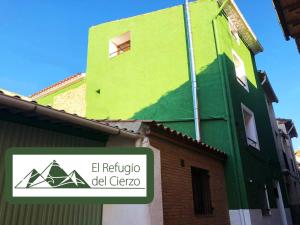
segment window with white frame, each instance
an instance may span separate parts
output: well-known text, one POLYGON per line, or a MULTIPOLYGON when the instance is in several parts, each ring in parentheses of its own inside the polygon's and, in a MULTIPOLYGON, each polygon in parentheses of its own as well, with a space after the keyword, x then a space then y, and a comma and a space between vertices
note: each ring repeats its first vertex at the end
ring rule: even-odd
POLYGON ((131 46, 131 37, 130 32, 127 32, 119 36, 112 38, 109 42, 109 57, 111 58, 119 55, 130 50, 131 46))
POLYGON ((229 28, 231 33, 233 37, 237 42, 239 45, 240 43, 240 38, 238 32, 238 30, 230 18, 228 20, 229 24, 229 28))
POLYGON ((256 126, 255 119, 253 112, 244 105, 242 103, 242 111, 244 123, 245 131, 248 145, 249 145, 257 149, 259 149, 259 143, 256 126))
POLYGON ((235 51, 232 51, 233 56, 233 60, 235 68, 235 72, 237 80, 247 91, 249 91, 248 86, 247 78, 244 64, 240 57, 239 57, 235 51))

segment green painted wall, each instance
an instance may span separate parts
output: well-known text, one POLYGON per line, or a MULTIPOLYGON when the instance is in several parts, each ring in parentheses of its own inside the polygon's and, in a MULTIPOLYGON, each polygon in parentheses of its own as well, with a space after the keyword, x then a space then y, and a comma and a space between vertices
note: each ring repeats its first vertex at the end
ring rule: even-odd
MULTIPOLYGON (((249 208, 258 208, 262 205, 259 193, 265 183, 272 192, 272 185, 273 179, 281 179, 280 169, 262 89, 256 76, 256 69, 254 57, 242 41, 238 44, 236 40, 232 37, 226 16, 221 15, 213 22, 219 7, 215 0, 203 0, 190 3, 192 27, 200 109, 202 141, 219 148, 227 153, 229 158, 225 168, 228 198, 230 209, 249 208), (253 111, 255 116, 261 150, 259 151, 247 145, 241 109, 241 101, 253 111), (233 63, 232 48, 241 57, 245 64, 249 88, 249 93, 237 82, 233 63), (249 178, 254 181, 250 185, 249 178)), ((188 59, 183 6, 178 6, 147 14, 94 26, 89 31, 88 57, 86 83, 87 87, 86 100, 86 114, 88 118, 101 119, 142 119, 163 121, 167 126, 194 137, 193 109, 188 64, 188 59), (109 40, 128 31, 131 31, 131 50, 113 58, 109 58, 109 40)), ((271 205, 275 207, 274 194, 270 193, 271 205)), ((42 103, 49 101, 47 96, 42 103)))
MULTIPOLYGON (((179 6, 131 18, 99 25, 90 29, 89 39, 87 77, 87 116, 91 118, 128 119, 152 119, 163 121, 170 127, 194 137, 194 132, 191 87, 188 68, 188 59, 183 7, 179 6), (110 39, 128 31, 131 31, 131 50, 113 58, 108 57, 108 44, 110 39), (98 89, 102 90, 100 94, 96 93, 98 89)), ((273 178, 280 179, 280 172, 270 125, 261 87, 257 82, 255 62, 251 53, 243 42, 238 43, 231 35, 226 17, 221 15, 217 18, 214 27, 212 21, 218 10, 217 2, 210 0, 191 2, 191 16, 200 110, 202 140, 227 152, 230 157, 226 166, 227 189, 230 208, 257 208, 261 206, 261 198, 257 194, 266 183, 271 190, 273 178), (258 129, 261 152, 247 146, 241 110, 241 101, 254 112, 258 129), (249 88, 249 93, 237 82, 232 61, 232 48, 236 51, 245 64, 249 88), (254 180, 253 184, 249 185, 249 178, 254 180)), ((270 197, 273 208, 275 199, 270 197)))
MULTIPOLYGON (((151 119, 166 121, 166 125, 194 137, 194 131, 191 88, 189 77, 187 49, 183 6, 178 6, 145 15, 99 25, 90 29, 88 55, 87 80, 87 116, 93 118, 127 119, 131 118, 138 119, 151 119), (110 39, 128 31, 131 32, 132 49, 114 58, 108 58, 108 44, 110 39), (96 93, 97 88, 101 90, 100 95, 96 93)), ((191 3, 191 16, 196 67, 199 90, 199 99, 202 137, 204 141, 217 147, 228 153, 230 160, 233 150, 233 145, 230 140, 228 115, 226 113, 226 97, 224 91, 215 44, 212 20, 218 9, 218 5, 213 1, 203 1, 191 3)), ((246 192, 241 165, 236 165, 230 161, 226 168, 228 196, 230 208, 247 208, 246 192), (236 170, 241 171, 241 174, 235 174, 236 170), (238 191, 241 190, 241 194, 237 196, 238 191)), ((226 18, 220 17, 220 26, 229 32, 226 18)), ((238 154, 236 160, 240 162, 240 155, 238 154)))
MULTIPOLYGON (((183 118, 192 118, 193 114, 191 110, 192 104, 189 79, 188 65, 184 24, 183 11, 182 7, 174 7, 169 9, 159 11, 145 15, 99 25, 91 28, 89 35, 88 60, 87 73, 87 116, 91 118, 129 119, 127 118, 145 119, 154 118, 158 120, 175 120, 183 118), (128 31, 131 31, 131 50, 116 57, 112 58, 108 58, 108 44, 110 39, 128 31), (100 94, 96 93, 97 88, 101 90, 100 94), (172 110, 179 107, 180 105, 180 110, 172 110)), ((184 125, 186 133, 194 136, 194 132, 191 125, 184 125)))

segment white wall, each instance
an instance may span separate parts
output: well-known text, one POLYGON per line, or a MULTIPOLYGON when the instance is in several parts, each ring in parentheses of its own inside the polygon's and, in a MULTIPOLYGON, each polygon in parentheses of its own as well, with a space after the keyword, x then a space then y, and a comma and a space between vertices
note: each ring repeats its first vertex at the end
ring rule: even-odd
POLYGON ((153 150, 154 156, 154 198, 151 204, 124 204, 120 205, 116 204, 107 204, 103 205, 103 214, 102 225, 163 225, 163 216, 162 199, 161 176, 160 151, 150 146, 149 142, 147 138, 136 140, 125 139, 121 137, 115 136, 117 137, 111 137, 107 143, 107 147, 149 147, 153 150))
MULTIPOLYGON (((270 216, 263 216, 260 209, 245 209, 233 210, 229 210, 230 217, 230 221, 231 225, 282 225, 279 209, 275 208, 274 208, 270 210, 272 211, 270 216)), ((286 208, 287 222, 288 225, 293 225, 291 218, 290 209, 286 208)))

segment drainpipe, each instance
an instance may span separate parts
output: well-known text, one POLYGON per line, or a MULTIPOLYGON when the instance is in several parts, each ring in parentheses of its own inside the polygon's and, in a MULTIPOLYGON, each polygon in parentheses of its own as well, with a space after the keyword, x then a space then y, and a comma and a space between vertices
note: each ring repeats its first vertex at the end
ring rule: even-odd
POLYGON ((190 18, 189 5, 189 1, 185 0, 184 7, 185 25, 186 29, 187 41, 189 57, 189 68, 191 80, 192 90, 193 102, 194 122, 196 138, 197 142, 201 140, 200 131, 200 125, 199 110, 198 106, 197 85, 195 68, 194 55, 192 37, 191 25, 190 18))

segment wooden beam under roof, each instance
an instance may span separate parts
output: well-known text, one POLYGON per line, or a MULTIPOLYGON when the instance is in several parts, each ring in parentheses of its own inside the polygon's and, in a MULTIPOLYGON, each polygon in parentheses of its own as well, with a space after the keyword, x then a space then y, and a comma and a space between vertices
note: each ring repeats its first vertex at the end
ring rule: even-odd
POLYGON ((297 31, 290 34, 292 37, 297 39, 300 38, 300 30, 297 31))
POLYGON ((287 22, 289 24, 295 26, 300 24, 300 16, 299 18, 293 19, 288 19, 287 22))
POLYGON ((274 5, 276 10, 283 30, 286 40, 289 40, 292 36, 295 40, 299 51, 300 53, 300 31, 299 27, 300 23, 300 0, 273 0, 274 5))
POLYGON ((298 2, 293 3, 283 6, 282 7, 283 10, 293 11, 299 9, 300 7, 300 1, 296 1, 298 2))

